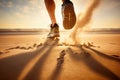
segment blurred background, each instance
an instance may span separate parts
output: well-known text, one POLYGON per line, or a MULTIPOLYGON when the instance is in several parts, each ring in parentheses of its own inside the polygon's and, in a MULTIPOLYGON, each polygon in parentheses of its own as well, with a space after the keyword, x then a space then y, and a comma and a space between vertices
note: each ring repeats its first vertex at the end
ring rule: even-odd
MULTIPOLYGON (((36 29, 44 28, 47 29, 49 28, 49 24, 51 24, 51 22, 46 9, 45 7, 44 0, 0 0, 0 29, 33 29, 33 28, 36 29)), ((120 28, 120 0, 101 0, 101 4, 99 6, 95 11, 92 17, 92 19, 88 26, 93 29, 94 28, 120 28)), ((74 4, 76 14, 78 14, 84 12, 86 8, 89 3, 90 0, 71 0, 74 4)), ((62 1, 60 0, 55 0, 56 6, 56 15, 57 21, 60 26, 60 29, 63 29, 62 22, 61 7, 62 1)))

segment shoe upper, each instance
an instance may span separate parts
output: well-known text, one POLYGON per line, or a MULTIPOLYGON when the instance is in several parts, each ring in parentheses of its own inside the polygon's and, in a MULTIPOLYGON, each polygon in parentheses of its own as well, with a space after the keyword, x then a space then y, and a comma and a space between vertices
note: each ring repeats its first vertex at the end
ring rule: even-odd
POLYGON ((72 4, 73 6, 73 3, 69 0, 65 0, 62 5, 62 7, 66 5, 67 4, 72 4))
POLYGON ((58 24, 54 24, 53 27, 51 23, 50 29, 51 28, 49 33, 48 36, 49 37, 59 37, 60 36, 59 33, 59 28, 58 24))
POLYGON ((51 23, 50 29, 51 27, 51 32, 59 33, 57 32, 59 32, 59 28, 58 24, 54 24, 54 25, 53 27, 51 23))

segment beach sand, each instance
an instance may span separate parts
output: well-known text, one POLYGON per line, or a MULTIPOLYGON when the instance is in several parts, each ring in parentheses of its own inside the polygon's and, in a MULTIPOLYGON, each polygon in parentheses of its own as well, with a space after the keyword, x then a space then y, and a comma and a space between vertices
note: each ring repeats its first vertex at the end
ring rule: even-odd
POLYGON ((61 36, 60 40, 54 40, 54 41, 46 39, 46 35, 0 35, 0 80, 120 80, 120 41, 120 35, 118 34, 83 34, 80 38, 81 44, 75 45, 69 42, 69 38, 67 41, 67 37, 64 36, 66 35, 61 36))

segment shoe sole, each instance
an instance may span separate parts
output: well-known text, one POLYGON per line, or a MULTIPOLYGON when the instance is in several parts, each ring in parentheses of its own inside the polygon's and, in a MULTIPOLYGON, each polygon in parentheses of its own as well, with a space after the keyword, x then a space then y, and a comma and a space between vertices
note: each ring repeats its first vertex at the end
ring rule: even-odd
POLYGON ((65 29, 72 29, 74 26, 76 22, 76 16, 74 10, 74 8, 72 4, 66 4, 63 8, 63 12, 62 10, 63 16, 63 25, 65 29))

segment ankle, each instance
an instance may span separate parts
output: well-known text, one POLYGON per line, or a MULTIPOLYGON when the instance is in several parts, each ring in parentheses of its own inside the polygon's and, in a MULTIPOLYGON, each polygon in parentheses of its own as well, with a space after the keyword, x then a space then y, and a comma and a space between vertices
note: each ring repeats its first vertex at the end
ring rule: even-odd
POLYGON ((51 27, 59 27, 57 23, 53 23, 55 24, 51 24, 51 27))
POLYGON ((62 0, 63 3, 65 0, 62 0))
POLYGON ((52 23, 51 25, 52 27, 57 23, 52 23))
POLYGON ((53 26, 58 23, 56 21, 52 21, 51 27, 52 26, 53 26))

